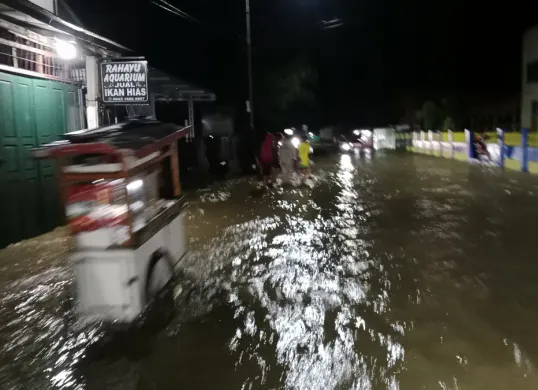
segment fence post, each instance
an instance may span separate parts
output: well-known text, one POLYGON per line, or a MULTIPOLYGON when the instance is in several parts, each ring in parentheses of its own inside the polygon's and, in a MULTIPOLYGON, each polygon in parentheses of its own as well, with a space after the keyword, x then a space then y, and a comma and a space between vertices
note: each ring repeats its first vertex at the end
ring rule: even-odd
POLYGON ((441 131, 437 131, 437 135, 439 144, 439 149, 440 157, 444 157, 443 152, 443 139, 441 131))
POLYGON ((497 142, 499 149, 499 166, 504 169, 505 165, 505 149, 504 144, 505 144, 504 140, 505 138, 504 134, 504 130, 500 128, 497 128, 497 142))
POLYGON ((465 137, 467 149, 467 155, 469 160, 475 158, 474 147, 474 132, 471 131, 467 129, 465 129, 465 137))
POLYGON ((425 138, 425 133, 422 129, 421 132, 421 145, 424 153, 426 151, 425 138))
POLYGON ((430 130, 428 132, 428 137, 430 145, 430 152, 433 156, 434 154, 434 149, 433 136, 433 132, 434 131, 430 130))
POLYGON ((524 128, 521 131, 521 139, 522 157, 521 166, 522 172, 528 172, 528 130, 530 129, 524 128))
POLYGON ((452 130, 448 130, 448 139, 450 146, 450 158, 453 159, 454 159, 455 153, 453 139, 453 134, 452 130))

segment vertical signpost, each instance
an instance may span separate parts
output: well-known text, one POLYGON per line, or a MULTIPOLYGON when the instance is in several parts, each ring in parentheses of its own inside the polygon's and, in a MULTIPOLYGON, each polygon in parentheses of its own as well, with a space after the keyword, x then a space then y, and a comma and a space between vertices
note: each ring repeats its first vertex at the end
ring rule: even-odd
POLYGON ((455 150, 453 138, 453 132, 452 130, 448 130, 448 139, 450 147, 450 158, 453 159, 454 159, 455 155, 455 150))
POLYGON ((430 130, 428 132, 428 138, 430 145, 430 152, 433 156, 434 154, 434 145, 433 132, 434 131, 430 130))
POLYGON ((246 31, 247 37, 247 54, 248 76, 249 99, 247 102, 247 112, 249 113, 250 121, 250 129, 254 131, 254 120, 253 97, 253 76, 252 53, 251 30, 251 17, 250 0, 245 0, 246 31))
POLYGON ((521 131, 521 141, 522 155, 521 166, 522 172, 528 172, 528 135, 529 129, 524 127, 521 131))
POLYGON ((190 129, 188 139, 193 140, 195 136, 194 129, 194 103, 192 97, 189 97, 188 104, 188 123, 190 127, 190 129))
POLYGON ((471 130, 465 129, 465 137, 467 149, 467 155, 469 160, 474 159, 476 158, 474 150, 474 134, 471 130))
POLYGON ((499 149, 499 167, 504 168, 505 153, 504 142, 504 130, 500 128, 497 128, 497 142, 499 149))

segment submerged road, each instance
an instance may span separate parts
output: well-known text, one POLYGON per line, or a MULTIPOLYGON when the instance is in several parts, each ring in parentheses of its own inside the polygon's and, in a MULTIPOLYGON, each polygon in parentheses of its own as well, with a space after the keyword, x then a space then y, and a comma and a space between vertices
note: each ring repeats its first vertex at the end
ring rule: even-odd
POLYGON ((68 241, 61 230, 0 251, 0 388, 7 390, 53 389, 146 390, 189 389, 518 389, 538 389, 538 256, 538 178, 429 157, 403 154, 375 156, 371 161, 341 156, 318 161, 315 186, 256 192, 254 184, 242 178, 192 195, 187 212, 187 228, 192 254, 182 267, 185 282, 177 290, 176 314, 168 324, 123 335, 112 334, 99 325, 75 323, 68 299, 73 277, 66 258, 68 241))

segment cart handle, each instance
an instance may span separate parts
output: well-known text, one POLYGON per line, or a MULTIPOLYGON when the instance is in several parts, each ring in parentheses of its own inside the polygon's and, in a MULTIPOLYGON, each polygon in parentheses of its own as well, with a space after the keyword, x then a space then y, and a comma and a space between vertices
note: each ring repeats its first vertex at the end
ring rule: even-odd
POLYGON ((33 149, 32 152, 33 157, 40 159, 65 157, 70 155, 93 154, 115 155, 123 157, 121 150, 104 143, 83 143, 79 144, 72 144, 52 146, 33 149))
POLYGON ((166 146, 170 145, 182 138, 186 137, 189 133, 191 126, 187 126, 151 144, 144 146, 139 150, 134 153, 138 158, 142 158, 161 149, 166 146))
POLYGON ((143 158, 161 149, 166 146, 170 145, 189 134, 190 126, 187 126, 151 144, 147 145, 136 151, 129 149, 119 149, 105 143, 90 143, 64 144, 45 146, 33 149, 31 150, 33 158, 41 159, 54 158, 56 159, 72 155, 95 154, 114 155, 118 156, 122 159, 133 154, 138 158, 143 158))

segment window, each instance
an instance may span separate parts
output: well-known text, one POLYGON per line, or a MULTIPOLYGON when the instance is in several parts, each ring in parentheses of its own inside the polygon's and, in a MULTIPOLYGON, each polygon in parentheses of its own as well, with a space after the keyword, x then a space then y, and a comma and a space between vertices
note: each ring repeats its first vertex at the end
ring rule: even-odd
POLYGON ((533 83, 538 82, 538 61, 534 61, 527 64, 527 83, 533 83))

